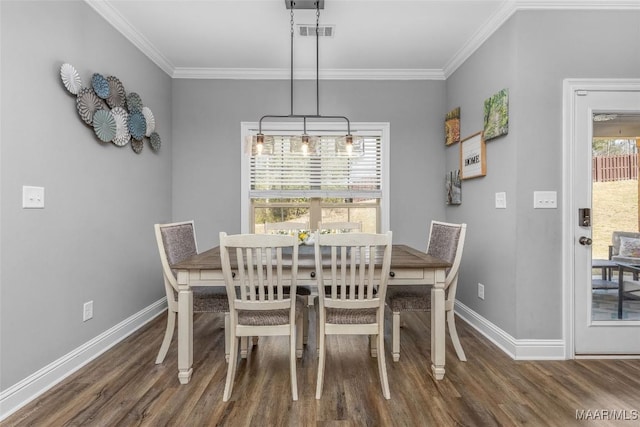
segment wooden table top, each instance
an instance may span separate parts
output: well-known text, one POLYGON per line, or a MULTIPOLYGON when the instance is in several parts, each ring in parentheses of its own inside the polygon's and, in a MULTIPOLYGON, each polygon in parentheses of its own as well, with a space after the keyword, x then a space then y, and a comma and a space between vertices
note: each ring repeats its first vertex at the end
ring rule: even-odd
MULTIPOLYGON (((413 248, 406 245, 396 244, 392 245, 391 269, 449 268, 451 263, 435 257, 413 248)), ((222 270, 221 263, 219 246, 210 249, 171 266, 174 269, 199 270, 222 270)), ((314 247, 302 245, 299 247, 298 266, 299 269, 310 268, 315 268, 314 247)), ((234 253, 230 253, 232 265, 234 264, 234 253)))

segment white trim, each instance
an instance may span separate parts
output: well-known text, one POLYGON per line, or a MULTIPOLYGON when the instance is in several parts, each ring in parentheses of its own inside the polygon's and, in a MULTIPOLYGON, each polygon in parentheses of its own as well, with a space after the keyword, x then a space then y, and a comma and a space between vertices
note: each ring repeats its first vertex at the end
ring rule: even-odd
POLYGON ((87 364, 123 340, 162 313, 167 309, 166 296, 138 312, 101 334, 10 387, 0 392, 0 421, 6 418, 87 364))
MULTIPOLYGON (((445 80, 445 75, 441 69, 320 69, 318 77, 322 80, 445 80)), ((245 80, 249 79, 272 80, 290 80, 290 69, 230 68, 198 68, 176 67, 171 75, 177 79, 232 79, 245 80)), ((316 80, 316 69, 299 69, 294 71, 294 80, 316 80)))
POLYGON ((500 8, 480 27, 462 47, 445 65, 443 70, 446 78, 448 78, 488 39, 517 11, 516 5, 512 2, 504 2, 500 8))
MULTIPOLYGON (((452 58, 444 65, 443 69, 340 69, 320 70, 319 78, 329 80, 446 80, 496 31, 518 10, 640 10, 639 0, 505 0, 500 8, 481 26, 452 58)), ((91 7, 144 54, 149 58, 172 78, 191 79, 254 79, 259 80, 282 79, 290 79, 289 69, 231 68, 199 68, 177 67, 113 7, 110 0, 84 0, 91 7)), ((315 70, 302 70, 293 76, 298 79, 315 79, 315 70)))
POLYGON ((563 81, 563 182, 562 186, 563 196, 562 231, 562 252, 563 304, 563 333, 566 352, 565 358, 569 359, 576 358, 574 330, 575 310, 574 303, 575 281, 574 272, 575 268, 574 243, 574 233, 577 209, 575 205, 573 196, 575 161, 575 100, 574 93, 579 90, 592 91, 614 91, 638 89, 640 85, 640 79, 591 79, 585 78, 573 79, 569 78, 563 81))
POLYGON ((455 313, 463 320, 469 324, 513 359, 516 360, 564 360, 565 348, 563 339, 517 339, 501 329, 491 322, 457 300, 455 302, 455 313))
MULTIPOLYGON (((380 202, 381 226, 381 232, 384 233, 390 230, 390 189, 390 122, 351 122, 350 127, 353 135, 364 134, 379 134, 381 138, 381 154, 382 180, 381 185, 382 197, 380 202)), ((249 179, 250 157, 244 154, 244 143, 247 136, 257 133, 258 122, 241 122, 241 139, 238 145, 241 158, 241 233, 248 233, 250 228, 249 213, 250 208, 249 201, 249 179)), ((263 122, 262 127, 263 132, 286 131, 301 131, 300 122, 263 122)), ((344 131, 346 125, 342 122, 309 122, 306 130, 310 132, 317 131, 344 131)))
POLYGON ((84 1, 109 23, 128 40, 145 55, 161 69, 170 76, 174 73, 175 67, 168 58, 128 21, 120 14, 110 1, 104 0, 86 0, 84 1))

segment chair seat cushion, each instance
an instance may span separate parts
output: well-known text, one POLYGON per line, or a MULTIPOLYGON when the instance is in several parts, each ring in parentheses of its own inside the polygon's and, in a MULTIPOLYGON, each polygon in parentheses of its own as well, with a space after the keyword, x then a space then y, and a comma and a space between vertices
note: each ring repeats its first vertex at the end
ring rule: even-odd
POLYGON ((333 324, 371 324, 377 322, 377 308, 352 309, 332 308, 326 307, 326 323, 333 324))
POLYGON ((640 264, 640 258, 629 257, 621 256, 613 256, 612 255, 611 260, 615 262, 621 262, 631 264, 640 264))
POLYGON ((213 287, 200 286, 200 287, 192 287, 193 295, 193 312, 229 312, 229 307, 226 289, 213 287))
POLYGON ((388 289, 386 301, 392 312, 413 311, 429 311, 431 306, 430 292, 417 290, 413 291, 409 290, 400 290, 396 291, 388 289))
MULTIPOLYGON (((280 309, 278 310, 238 310, 238 324, 241 325, 257 326, 264 325, 283 325, 289 323, 289 309, 280 309)), ((296 317, 300 316, 306 303, 304 296, 296 296, 295 311, 296 317)))

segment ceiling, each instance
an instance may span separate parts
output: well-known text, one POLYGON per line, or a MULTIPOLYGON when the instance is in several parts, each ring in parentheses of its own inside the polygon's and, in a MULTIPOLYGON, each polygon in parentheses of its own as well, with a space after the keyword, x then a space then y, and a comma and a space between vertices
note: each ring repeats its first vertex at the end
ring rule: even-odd
MULTIPOLYGON (((518 9, 541 9, 602 8, 622 2, 616 0, 473 0, 326 0, 320 15, 320 25, 334 25, 334 36, 321 38, 319 46, 320 79, 445 79, 505 21, 518 9)), ((290 13, 284 0, 84 0, 173 78, 232 78, 287 79, 290 75, 290 13)), ((315 78, 315 37, 295 37, 294 69, 296 78, 315 78)), ((295 24, 315 24, 315 10, 297 10, 294 14, 295 24)))

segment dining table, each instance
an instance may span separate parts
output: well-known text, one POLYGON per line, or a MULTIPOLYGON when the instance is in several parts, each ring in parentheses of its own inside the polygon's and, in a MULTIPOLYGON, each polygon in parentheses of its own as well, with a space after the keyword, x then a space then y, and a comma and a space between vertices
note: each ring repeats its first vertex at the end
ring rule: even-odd
MULTIPOLYGON (((388 286, 406 285, 431 287, 431 369, 434 377, 438 380, 445 378, 445 278, 447 270, 452 264, 404 244, 393 244, 388 282, 388 286)), ((220 255, 220 248, 217 246, 171 265, 177 275, 178 291, 178 377, 180 384, 186 384, 190 381, 193 371, 193 301, 192 286, 214 286, 225 287, 220 255)), ((296 280, 298 285, 317 286, 314 247, 301 245, 299 250, 296 280)), ((232 271, 235 267, 233 258, 231 259, 232 271)))

